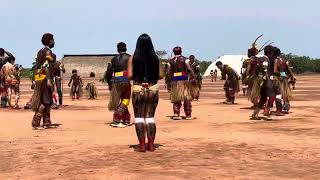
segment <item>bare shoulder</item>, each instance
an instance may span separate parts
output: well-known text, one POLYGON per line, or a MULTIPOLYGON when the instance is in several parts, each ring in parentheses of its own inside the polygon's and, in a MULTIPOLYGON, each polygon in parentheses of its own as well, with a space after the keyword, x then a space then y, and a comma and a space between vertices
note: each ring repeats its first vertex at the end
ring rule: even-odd
POLYGON ((129 61, 131 64, 133 60, 133 56, 132 55, 130 56, 128 61, 129 61))

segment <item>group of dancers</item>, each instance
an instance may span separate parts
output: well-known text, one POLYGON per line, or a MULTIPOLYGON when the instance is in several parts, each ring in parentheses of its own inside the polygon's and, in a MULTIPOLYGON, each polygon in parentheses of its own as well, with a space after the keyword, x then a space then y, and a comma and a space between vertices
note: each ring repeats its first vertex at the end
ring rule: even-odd
MULTIPOLYGON (((128 106, 132 100, 136 133, 139 143, 138 152, 155 151, 154 143, 156 135, 156 126, 155 115, 159 99, 159 89, 158 80, 165 78, 166 85, 173 105, 173 120, 179 120, 183 118, 180 112, 183 105, 186 119, 192 119, 192 101, 199 99, 202 81, 200 67, 193 54, 187 58, 182 55, 182 47, 173 47, 173 55, 168 61, 161 62, 154 49, 151 37, 144 33, 137 39, 136 48, 133 55, 128 54, 126 45, 123 41, 117 44, 117 54, 108 65, 104 78, 108 85, 110 93, 108 109, 113 112, 111 127, 126 127, 131 125, 131 117, 128 106), (148 141, 146 144, 146 136, 148 141)), ((282 115, 289 112, 291 96, 290 82, 295 82, 295 78, 287 60, 281 57, 281 50, 274 46, 268 45, 260 49, 256 47, 256 40, 248 51, 248 59, 243 67, 242 76, 244 76, 243 83, 249 98, 253 104, 254 110, 251 118, 255 120, 261 119, 258 112, 264 107, 264 115, 269 117, 274 103, 276 103, 276 115, 282 115), (263 56, 258 55, 260 51, 265 51, 263 56)), ((41 40, 43 47, 38 51, 32 73, 32 86, 34 92, 30 100, 29 105, 35 113, 32 119, 32 125, 33 129, 49 128, 53 127, 50 114, 54 99, 54 91, 58 93, 59 98, 58 103, 62 105, 63 92, 61 87, 62 81, 61 75, 65 70, 62 63, 57 61, 52 49, 55 45, 54 36, 49 33, 45 33, 41 40), (43 122, 41 127, 41 119, 43 122)), ((14 68, 14 55, 0 48, 1 72, 1 87, 10 95, 11 89, 15 91, 20 79, 18 73, 20 68, 14 68)), ((226 98, 225 104, 235 104, 235 94, 240 91, 238 74, 228 65, 218 61, 215 65, 220 69, 222 78, 226 81, 224 87, 226 98)), ((74 68, 68 85, 71 89, 72 100, 79 99, 83 85, 82 79, 74 68)), ((85 88, 90 92, 89 99, 96 99, 97 91, 93 80, 85 88)), ((90 72, 90 77, 94 80, 95 74, 90 72)), ((6 100, 5 96, 1 96, 1 102, 6 100)), ((217 70, 211 74, 217 77, 217 70)), ((8 103, 11 105, 11 98, 8 103)), ((17 94, 19 99, 19 90, 17 94)))
POLYGON ((3 108, 10 107, 15 109, 18 108, 18 104, 20 96, 20 89, 19 87, 20 83, 20 75, 22 68, 23 67, 16 64, 15 63, 15 58, 12 53, 11 53, 7 51, 2 48, 0 48, 0 90, 1 102, 0 107, 3 108), (13 104, 12 100, 13 101, 12 95, 14 94, 15 96, 15 100, 13 104))
MULTIPOLYGON (((0 80, 1 108, 6 108, 19 109, 20 87, 21 72, 23 68, 17 64, 15 64, 15 57, 10 53, 1 48, 0 51, 0 76, 0 80), (15 94, 15 103, 12 102, 13 96, 15 94)), ((52 52, 52 61, 45 66, 50 66, 49 72, 52 78, 51 80, 52 88, 52 100, 51 109, 57 109, 63 105, 62 78, 62 74, 66 72, 65 71, 64 65, 59 61, 56 60, 56 55, 52 52)), ((81 77, 77 73, 77 69, 73 69, 68 85, 70 88, 70 96, 73 100, 81 98, 83 83, 81 77)), ((85 88, 87 92, 88 99, 97 99, 98 94, 97 89, 95 85, 95 75, 92 71, 90 74, 90 80, 85 88)), ((31 80, 31 89, 36 88, 35 84, 39 77, 35 76, 37 66, 37 60, 33 64, 29 76, 31 80)), ((33 95, 29 100, 24 107, 24 109, 32 109, 32 105, 33 95)))
MULTIPOLYGON (((55 43, 53 34, 47 33, 42 36, 41 42, 45 46, 39 50, 36 57, 36 61, 34 64, 32 75, 32 81, 34 92, 30 101, 31 107, 35 113, 32 120, 32 127, 35 129, 51 128, 55 126, 51 123, 51 117, 50 115, 52 106, 55 101, 54 95, 55 90, 58 92, 59 100, 58 99, 59 105, 63 105, 62 79, 61 75, 65 72, 64 66, 60 62, 56 60, 56 55, 52 52, 52 48, 54 48, 55 43), (43 122, 41 127, 41 118, 43 122)), ((82 91, 83 83, 81 77, 78 75, 77 70, 73 69, 71 77, 68 86, 71 87, 70 94, 73 100, 79 99, 82 91)), ((95 86, 94 81, 88 83, 86 87, 88 94, 89 99, 95 99, 97 95, 97 91, 95 86)), ((90 77, 93 78, 95 77, 95 73, 90 73, 90 77)))
MULTIPOLYGON (((258 39, 262 37, 262 35, 255 40, 250 49, 248 49, 248 59, 243 62, 241 74, 244 95, 248 96, 249 100, 252 102, 254 111, 251 117, 252 120, 260 120, 262 119, 271 120, 272 110, 275 103, 276 107, 275 116, 283 116, 289 113, 290 105, 290 100, 292 100, 292 95, 291 84, 295 89, 296 78, 289 64, 289 61, 281 56, 281 50, 277 47, 267 43, 258 50, 257 43, 258 39), (260 109, 264 109, 264 114, 265 118, 259 116, 260 109), (258 54, 263 51, 265 55, 260 55, 258 54)), ((240 92, 239 84, 240 76, 228 65, 219 61, 215 64, 221 71, 222 79, 226 80, 224 87, 226 98, 225 104, 235 104, 235 93, 240 92)))
POLYGON ((108 84, 110 92, 110 100, 108 105, 108 109, 113 112, 113 120, 110 126, 117 127, 125 127, 130 125, 130 113, 128 108, 131 96, 133 107, 136 133, 139 141, 139 147, 137 151, 142 152, 155 150, 154 143, 156 133, 155 114, 159 99, 159 89, 158 80, 166 77, 166 82, 170 96, 171 101, 173 104, 173 119, 176 120, 182 119, 180 112, 183 102, 184 111, 187 119, 191 119, 192 108, 191 101, 194 99, 198 99, 201 87, 200 67, 197 63, 193 54, 188 58, 182 56, 182 47, 175 47, 173 50, 174 56, 167 62, 161 63, 155 52, 151 39, 147 34, 142 34, 137 41, 136 48, 133 55, 128 54, 126 45, 123 41, 117 44, 117 49, 119 54, 114 57, 108 65, 105 75, 105 80, 108 84), (147 134, 148 143, 146 144, 146 136, 147 134), (131 79, 133 83, 131 86, 131 79))

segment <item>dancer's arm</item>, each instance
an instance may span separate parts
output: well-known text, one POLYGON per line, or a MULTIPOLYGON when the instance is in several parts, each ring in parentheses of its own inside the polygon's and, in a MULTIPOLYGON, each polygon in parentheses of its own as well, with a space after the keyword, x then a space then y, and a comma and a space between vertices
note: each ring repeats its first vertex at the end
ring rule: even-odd
POLYGON ((221 71, 221 80, 226 80, 226 74, 227 76, 226 72, 226 68, 223 68, 221 71))
POLYGON ((286 62, 288 63, 286 63, 288 71, 290 75, 292 81, 295 81, 295 76, 291 68, 290 67, 289 61, 286 62))
POLYGON ((131 55, 128 61, 128 78, 131 79, 132 79, 133 73, 133 69, 132 71, 133 66, 132 68, 133 55, 132 57, 131 55))
POLYGON ((79 75, 79 79, 80 85, 82 88, 84 85, 81 77, 79 75))
POLYGON ((73 79, 72 77, 72 75, 68 84, 69 88, 70 87, 73 79))
POLYGON ((107 82, 108 85, 111 86, 112 75, 113 73, 113 68, 112 63, 109 63, 107 69, 106 73, 105 74, 105 80, 104 78, 105 82, 107 82))

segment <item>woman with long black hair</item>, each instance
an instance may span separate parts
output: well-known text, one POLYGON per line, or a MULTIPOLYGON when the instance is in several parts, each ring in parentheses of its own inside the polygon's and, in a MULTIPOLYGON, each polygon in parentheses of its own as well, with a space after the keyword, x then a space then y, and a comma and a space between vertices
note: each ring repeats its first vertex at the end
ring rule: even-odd
POLYGON ((145 152, 146 150, 153 151, 155 150, 154 142, 156 133, 156 128, 155 121, 154 117, 159 98, 158 93, 158 81, 162 76, 162 72, 159 59, 155 52, 152 42, 151 38, 147 34, 143 34, 138 37, 135 51, 133 56, 129 59, 128 64, 128 73, 129 77, 133 80, 133 88, 132 99, 134 111, 135 119, 135 124, 136 132, 139 142, 139 148, 136 150, 140 152, 145 152), (145 139, 145 135, 147 132, 148 144, 146 147, 145 139))

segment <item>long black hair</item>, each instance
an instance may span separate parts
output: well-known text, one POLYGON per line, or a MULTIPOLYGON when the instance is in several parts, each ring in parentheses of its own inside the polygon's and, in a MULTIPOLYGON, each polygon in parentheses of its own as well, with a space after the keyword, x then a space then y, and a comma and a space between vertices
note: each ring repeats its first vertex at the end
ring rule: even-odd
POLYGON ((159 78, 159 59, 155 52, 153 44, 151 39, 149 35, 145 34, 141 34, 143 35, 140 35, 137 41, 135 52, 134 52, 132 64, 133 64, 133 81, 136 83, 143 83, 156 84, 159 78))

